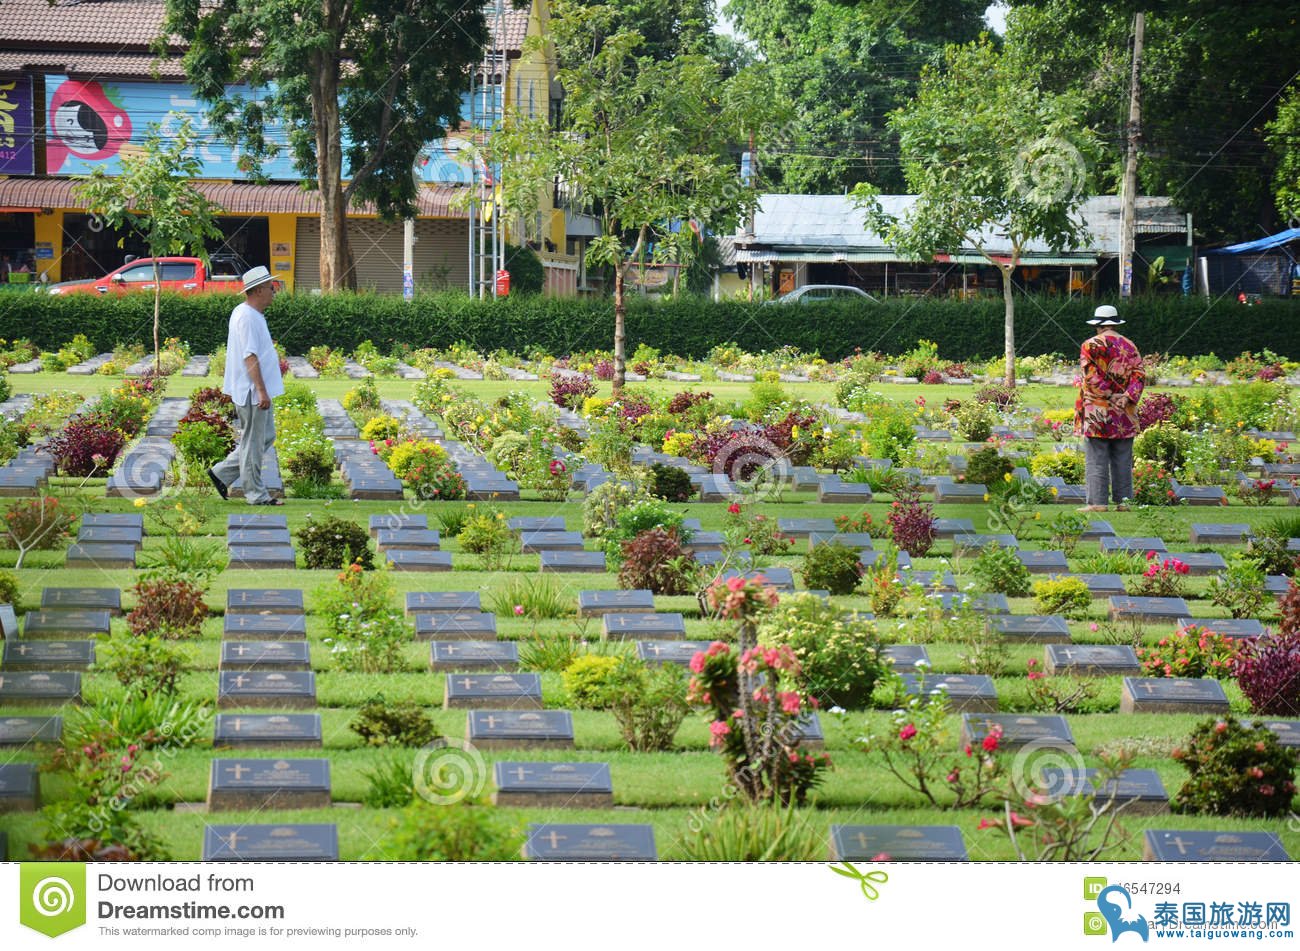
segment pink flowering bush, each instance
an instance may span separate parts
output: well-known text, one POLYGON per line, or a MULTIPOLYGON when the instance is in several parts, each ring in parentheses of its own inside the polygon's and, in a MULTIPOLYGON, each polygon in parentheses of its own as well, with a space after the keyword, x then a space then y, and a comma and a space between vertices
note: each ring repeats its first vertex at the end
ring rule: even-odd
POLYGON ((1146 554, 1147 565, 1137 582, 1136 594, 1151 597, 1183 597, 1185 589, 1185 579, 1189 574, 1189 566, 1175 558, 1159 558, 1154 551, 1146 554))
MULTIPOLYGON (((956 809, 977 807, 995 792, 1003 771, 1000 755, 1002 748, 1002 729, 996 726, 977 742, 967 743, 954 754, 950 724, 950 701, 943 689, 929 690, 924 674, 920 674, 920 689, 893 713, 889 727, 884 733, 861 738, 858 743, 865 752, 879 756, 885 768, 905 786, 923 796, 935 807, 956 809)), ((902 681, 892 673, 898 695, 903 693, 902 681)))
POLYGON ((760 577, 750 580, 737 577, 713 584, 705 593, 706 603, 717 616, 737 623, 738 647, 718 641, 692 658, 688 700, 711 710, 710 744, 724 754, 731 783, 750 802, 774 802, 782 805, 801 804, 832 762, 827 754, 801 751, 799 722, 817 707, 816 700, 797 690, 782 690, 781 685, 798 678, 800 663, 789 646, 761 647, 756 642, 756 623, 761 614, 777 604, 777 593, 760 577))
POLYGON ((1231 677, 1242 646, 1239 642, 1196 625, 1189 625, 1179 629, 1172 635, 1160 639, 1154 647, 1139 647, 1136 652, 1146 677, 1196 678, 1209 677, 1224 679, 1231 677))
POLYGON ((1207 720, 1198 725, 1183 745, 1173 751, 1173 756, 1191 775, 1170 804, 1175 812, 1251 817, 1282 817, 1286 815, 1295 792, 1296 751, 1282 746, 1275 735, 1262 724, 1247 727, 1232 717, 1207 720))

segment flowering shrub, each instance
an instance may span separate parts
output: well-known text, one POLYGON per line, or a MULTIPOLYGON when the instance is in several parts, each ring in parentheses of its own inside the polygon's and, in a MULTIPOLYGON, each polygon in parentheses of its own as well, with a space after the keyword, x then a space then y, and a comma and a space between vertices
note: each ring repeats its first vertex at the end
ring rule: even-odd
POLYGON ((935 519, 932 505, 920 501, 919 492, 914 488, 909 488, 899 493, 899 498, 892 503, 888 518, 892 540, 896 546, 914 558, 925 557, 935 541, 935 519))
MULTIPOLYGON (((980 742, 964 744, 959 754, 954 754, 949 722, 950 703, 945 690, 927 690, 924 674, 919 674, 919 692, 909 697, 901 708, 894 711, 887 731, 858 739, 862 749, 881 758, 886 769, 908 788, 922 795, 935 807, 959 809, 978 806, 995 791, 1002 769, 998 756, 1003 731, 995 726, 980 742)), ((897 694, 903 694, 901 678, 891 673, 897 694)))
POLYGON ((1262 507, 1270 504, 1277 494, 1275 479, 1255 478, 1242 480, 1237 487, 1237 495, 1243 503, 1249 506, 1262 507))
POLYGON ((374 568, 373 555, 369 547, 369 536, 367 530, 357 523, 333 517, 313 521, 309 514, 307 524, 298 531, 299 549, 303 554, 305 567, 309 569, 337 569, 356 564, 366 571, 374 568))
POLYGON ((204 588, 184 578, 150 577, 138 581, 131 590, 137 601, 136 607, 126 616, 127 628, 135 635, 154 635, 168 639, 198 637, 203 620, 208 616, 208 609, 203 600, 204 588))
POLYGON ((723 533, 731 548, 748 547, 755 555, 777 555, 785 553, 794 543, 793 539, 780 533, 776 519, 757 512, 752 504, 733 502, 728 505, 723 518, 723 533))
POLYGON ((1175 812, 1251 817, 1281 817, 1287 813, 1295 791, 1296 751, 1281 746, 1275 735, 1261 723, 1248 728, 1232 717, 1219 720, 1210 719, 1197 726, 1183 745, 1173 751, 1173 757, 1188 770, 1190 777, 1170 803, 1175 812))
POLYGON ((1008 386, 1002 383, 992 383, 982 387, 976 391, 974 397, 977 402, 994 404, 999 410, 1005 410, 1019 403, 1019 393, 1014 386, 1008 386))
POLYGON ((1242 648, 1234 670, 1238 685, 1250 703, 1252 711, 1260 714, 1291 717, 1300 716, 1300 633, 1292 631, 1258 639, 1242 648))
MULTIPOLYGON (((777 687, 783 675, 794 675, 800 666, 789 648, 746 647, 739 656, 730 645, 715 641, 706 651, 697 653, 689 664, 693 675, 688 688, 688 700, 711 709, 710 746, 720 749, 727 763, 732 784, 750 801, 804 804, 808 792, 820 782, 822 772, 832 764, 828 755, 800 752, 798 721, 813 710, 813 701, 796 691, 781 691, 777 687)), ((737 611, 746 611, 745 605, 759 599, 743 584, 720 597, 719 605, 734 601, 737 611)))
POLYGON ((235 446, 234 430, 224 416, 213 414, 199 418, 193 411, 188 415, 196 418, 182 419, 172 440, 181 456, 190 467, 198 470, 198 477, 203 478, 202 470, 225 458, 235 446))
POLYGON ((373 417, 367 421, 360 431, 360 438, 372 442, 396 438, 400 431, 400 423, 395 417, 385 414, 381 414, 373 417))
POLYGON ((1183 466, 1191 443, 1190 435, 1174 424, 1159 424, 1144 430, 1134 441, 1133 448, 1135 460, 1153 463, 1173 472, 1183 466))
POLYGON ((989 439, 992 434, 992 428, 997 422, 996 410, 987 402, 969 401, 961 404, 959 408, 953 415, 953 424, 958 434, 967 442, 983 442, 989 439))
POLYGON ((769 647, 789 647, 798 663, 797 673, 788 675, 782 686, 794 688, 827 704, 852 709, 868 708, 875 685, 888 667, 880 652, 880 643, 873 624, 854 615, 845 616, 841 609, 830 606, 814 594, 800 593, 784 599, 760 621, 758 633, 760 643, 769 647))
POLYGON ((697 565, 693 554, 685 550, 678 535, 677 529, 655 526, 621 543, 621 562, 618 575, 620 586, 626 590, 647 589, 657 594, 672 595, 690 594, 694 589, 697 565))
POLYGON ((71 420, 58 432, 51 436, 45 448, 55 459, 59 469, 63 474, 76 477, 87 477, 97 474, 104 475, 105 471, 113 466, 125 445, 126 437, 121 431, 93 418, 79 418, 71 420))
POLYGON ((115 390, 104 394, 96 404, 91 415, 105 426, 119 430, 129 437, 135 436, 142 430, 153 409, 153 401, 145 396, 128 394, 119 390, 115 390))
POLYGON ((1147 564, 1137 582, 1136 593, 1142 596, 1157 597, 1182 597, 1184 593, 1184 579, 1189 575, 1189 566, 1176 558, 1161 558, 1151 551, 1146 554, 1147 564))
POLYGON ((1029 594, 1031 581, 1029 569, 1019 560, 1015 549, 993 544, 982 549, 972 569, 973 574, 979 579, 986 591, 1005 594, 1010 597, 1021 597, 1029 594))
POLYGON ((551 379, 550 398, 554 404, 564 408, 577 411, 581 407, 586 399, 595 395, 597 391, 596 383, 586 374, 554 374, 551 379))
POLYGON ((1028 467, 1033 475, 1040 478, 1054 477, 1063 479, 1067 484, 1075 485, 1083 484, 1085 476, 1085 459, 1082 452, 1072 449, 1063 449, 1059 451, 1046 451, 1033 455, 1028 467))
POLYGON ((1234 640, 1196 625, 1188 625, 1178 629, 1173 635, 1160 639, 1154 648, 1140 647, 1136 652, 1146 676, 1154 677, 1198 678, 1207 677, 1222 679, 1231 677, 1242 645, 1234 640))
POLYGON ((1026 663, 1027 692, 1030 700, 1030 709, 1060 714, 1079 712, 1084 704, 1095 696, 1097 691, 1097 679, 1064 675, 1051 675, 1042 670, 1038 658, 1029 658, 1026 663))
POLYGON ((324 639, 340 669, 368 673, 385 673, 401 670, 403 666, 403 651, 411 636, 401 613, 391 608, 392 582, 384 571, 366 572, 356 563, 338 573, 335 583, 318 593, 319 614, 327 619, 329 634, 324 639))
POLYGON ((1153 462, 1143 461, 1135 464, 1134 473, 1134 497, 1132 501, 1139 505, 1162 506, 1177 504, 1170 474, 1165 468, 1153 462))
POLYGON ((4 513, 4 528, 3 547, 25 550, 44 550, 59 547, 68 534, 76 516, 61 505, 58 499, 52 496, 44 496, 35 498, 19 500, 9 504, 4 513))
POLYGON ((850 534, 857 533, 866 534, 874 538, 886 538, 889 534, 888 524, 876 523, 870 514, 864 512, 856 516, 844 515, 834 516, 834 522, 837 532, 850 534))

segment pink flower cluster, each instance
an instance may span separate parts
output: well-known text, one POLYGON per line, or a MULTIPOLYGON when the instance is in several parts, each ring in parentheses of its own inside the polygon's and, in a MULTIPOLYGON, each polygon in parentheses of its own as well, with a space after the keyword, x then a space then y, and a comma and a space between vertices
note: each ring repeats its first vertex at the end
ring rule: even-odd
POLYGON ((776 589, 769 585, 766 578, 760 574, 751 579, 739 575, 731 577, 724 582, 716 582, 706 591, 706 599, 710 607, 724 618, 734 620, 741 620, 758 611, 776 606, 779 599, 776 589))
POLYGON ((792 650, 787 645, 775 648, 758 646, 748 650, 741 656, 740 667, 748 673, 757 673, 762 668, 766 668, 776 671, 787 671, 798 674, 800 667, 799 663, 792 650))
POLYGON ((1155 551, 1148 551, 1147 556, 1148 565, 1143 573, 1143 577, 1153 578, 1168 574, 1187 575, 1189 571, 1189 566, 1175 558, 1168 558, 1161 561, 1156 561, 1157 557, 1155 551))

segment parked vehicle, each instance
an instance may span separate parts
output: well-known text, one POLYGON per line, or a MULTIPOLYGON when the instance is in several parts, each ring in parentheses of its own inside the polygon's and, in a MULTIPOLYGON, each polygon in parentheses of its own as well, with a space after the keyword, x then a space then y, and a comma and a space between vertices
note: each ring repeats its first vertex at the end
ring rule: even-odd
MULTIPOLYGON (((162 291, 182 294, 237 293, 241 291, 241 275, 248 268, 237 255, 211 255, 209 267, 201 259, 190 257, 158 257, 162 291)), ((101 278, 50 284, 47 290, 51 294, 85 293, 120 294, 154 290, 156 278, 153 258, 136 258, 101 278)))
POLYGON ((856 287, 845 285, 830 285, 810 284, 794 289, 771 302, 775 304, 806 304, 852 300, 876 302, 876 298, 856 287))

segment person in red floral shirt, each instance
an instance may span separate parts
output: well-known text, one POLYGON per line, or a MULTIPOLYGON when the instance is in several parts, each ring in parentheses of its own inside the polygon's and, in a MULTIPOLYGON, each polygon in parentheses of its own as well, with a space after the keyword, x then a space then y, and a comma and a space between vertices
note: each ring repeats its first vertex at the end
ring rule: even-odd
POLYGON ((1104 305, 1097 308, 1089 324, 1100 328, 1099 333, 1082 343, 1080 360, 1081 373, 1077 383, 1080 389, 1075 408, 1075 433, 1084 437, 1086 454, 1086 481, 1087 503, 1080 511, 1090 512, 1107 511, 1108 496, 1115 501, 1118 510, 1126 510, 1133 493, 1133 442, 1138 430, 1138 404, 1144 391, 1145 375, 1142 356, 1135 344, 1113 328, 1124 323, 1113 306, 1104 305))

